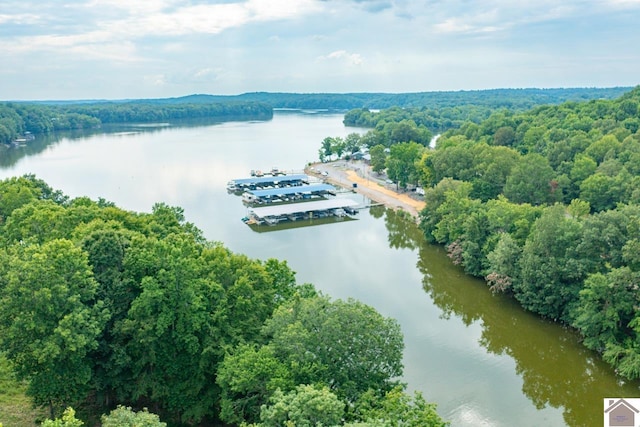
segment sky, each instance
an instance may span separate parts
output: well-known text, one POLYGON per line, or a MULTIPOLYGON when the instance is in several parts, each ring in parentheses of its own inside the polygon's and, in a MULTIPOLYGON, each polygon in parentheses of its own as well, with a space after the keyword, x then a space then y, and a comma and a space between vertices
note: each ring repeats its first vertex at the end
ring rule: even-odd
POLYGON ((1 0, 0 5, 0 100, 37 100, 159 98, 201 94, 231 95, 254 91, 312 93, 386 92, 390 93, 471 90, 501 88, 607 87, 640 85, 640 0, 54 0, 1 0))

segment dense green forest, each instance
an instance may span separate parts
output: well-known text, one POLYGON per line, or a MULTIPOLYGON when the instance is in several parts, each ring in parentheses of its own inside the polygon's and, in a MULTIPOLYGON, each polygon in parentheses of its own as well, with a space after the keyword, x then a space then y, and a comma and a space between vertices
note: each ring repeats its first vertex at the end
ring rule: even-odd
POLYGON ((320 150, 321 158, 355 153, 365 147, 369 149, 372 168, 379 172, 384 171, 401 186, 420 185, 424 187, 426 207, 421 213, 421 226, 427 240, 445 245, 452 260, 470 274, 485 278, 492 291, 510 294, 525 308, 544 317, 570 326, 580 331, 585 346, 598 352, 623 378, 640 379, 640 182, 640 86, 613 100, 593 100, 585 102, 568 102, 555 106, 541 106, 525 112, 499 110, 480 123, 469 121, 442 134, 434 150, 428 148, 423 134, 430 130, 419 123, 419 112, 410 110, 411 119, 404 118, 397 108, 379 114, 380 123, 374 123, 376 137, 351 135, 346 138, 326 138, 320 150))
POLYGON ((285 262, 272 259, 261 261, 228 251, 221 243, 206 241, 198 228, 185 221, 182 209, 157 203, 150 213, 129 213, 102 199, 94 201, 84 197, 71 199, 32 175, 0 180, 0 335, 0 385, 7 383, 8 372, 24 383, 35 404, 49 408, 51 420, 46 426, 77 425, 73 407, 90 425, 102 415, 103 425, 142 425, 117 420, 145 418, 149 426, 172 425, 239 425, 245 423, 258 427, 291 425, 358 426, 441 426, 446 425, 419 393, 408 395, 397 379, 402 375, 403 338, 398 323, 356 300, 335 300, 315 290, 311 284, 296 284, 295 274, 285 262))
POLYGON ((207 118, 221 120, 241 119, 264 120, 272 118, 273 111, 271 107, 263 103, 247 102, 230 102, 188 103, 184 102, 162 105, 139 100, 141 101, 88 103, 84 102, 54 104, 13 102, 0 104, 0 144, 10 144, 20 139, 36 134, 47 134, 55 131, 97 128, 106 123, 131 123, 169 121, 207 118))
POLYGON ((505 108, 518 110, 527 109, 544 104, 557 104, 567 101, 582 101, 596 99, 610 99, 618 97, 632 88, 626 87, 616 87, 612 88, 564 88, 542 89, 538 88, 520 89, 496 89, 465 91, 440 91, 408 93, 283 93, 255 92, 229 96, 215 95, 193 95, 185 97, 154 100, 159 103, 188 102, 205 102, 246 101, 266 103, 274 108, 315 109, 347 110, 360 108, 379 109, 394 107, 442 108, 469 105, 493 109, 505 108))

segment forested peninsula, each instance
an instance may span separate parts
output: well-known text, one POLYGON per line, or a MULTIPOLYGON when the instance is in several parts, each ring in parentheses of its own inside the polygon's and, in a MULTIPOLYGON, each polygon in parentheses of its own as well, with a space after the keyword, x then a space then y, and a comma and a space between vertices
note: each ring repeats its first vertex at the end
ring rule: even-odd
POLYGON ((35 135, 51 133, 57 131, 99 128, 104 123, 139 123, 162 122, 195 119, 209 119, 222 121, 237 120, 267 120, 273 117, 273 108, 265 103, 234 101, 199 103, 183 102, 161 103, 144 100, 129 101, 97 102, 32 103, 14 102, 0 104, 0 144, 13 144, 22 140, 26 142, 35 135))
POLYGON ((350 134, 346 139, 327 137, 319 150, 320 158, 351 156, 363 150, 369 149, 372 169, 386 174, 404 188, 423 187, 426 207, 421 213, 420 225, 427 240, 446 246, 450 258, 470 275, 484 278, 492 291, 509 294, 525 308, 541 316, 574 328, 581 334, 585 346, 598 352, 625 379, 640 379, 640 176, 640 86, 613 100, 596 100, 541 106, 521 112, 506 109, 495 111, 485 120, 460 122, 441 134, 434 148, 428 146, 429 137, 445 127, 431 109, 392 108, 378 112, 360 109, 347 112, 344 123, 372 126, 365 135, 350 134))
POLYGON ((299 284, 286 262, 274 259, 256 260, 229 251, 222 243, 207 241, 196 226, 185 221, 182 208, 157 203, 149 214, 125 211, 104 199, 70 198, 31 175, 0 180, 0 339, 0 390, 25 390, 37 405, 47 407, 49 419, 44 426, 78 426, 76 414, 90 426, 101 420, 103 426, 136 425, 246 425, 259 426, 308 425, 378 427, 390 425, 445 426, 434 405, 426 402, 419 393, 408 395, 398 379, 402 374, 403 337, 397 322, 354 300, 333 300, 308 284, 299 284))

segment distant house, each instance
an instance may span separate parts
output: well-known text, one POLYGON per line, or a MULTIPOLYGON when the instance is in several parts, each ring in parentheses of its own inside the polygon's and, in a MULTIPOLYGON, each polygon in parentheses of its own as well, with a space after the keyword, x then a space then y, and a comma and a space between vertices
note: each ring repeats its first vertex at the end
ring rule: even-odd
POLYGON ((608 414, 609 420, 609 426, 626 426, 631 427, 635 426, 635 415, 640 412, 640 411, 623 399, 616 400, 618 401, 610 400, 609 403, 609 407, 605 410, 605 414, 608 414))

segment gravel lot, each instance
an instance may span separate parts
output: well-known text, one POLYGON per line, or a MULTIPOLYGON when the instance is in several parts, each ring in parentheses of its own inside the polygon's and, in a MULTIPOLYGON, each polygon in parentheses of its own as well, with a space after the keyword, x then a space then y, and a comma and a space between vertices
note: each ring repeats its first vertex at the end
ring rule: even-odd
POLYGON ((391 209, 401 209, 409 213, 418 220, 420 211, 424 206, 424 201, 415 193, 401 190, 397 192, 395 184, 388 184, 386 175, 379 175, 371 171, 368 165, 361 161, 348 161, 341 160, 333 162, 311 164, 305 168, 305 173, 320 178, 329 183, 348 189, 354 190, 375 202, 383 204, 391 209), (353 188, 355 182, 358 187, 353 188))

